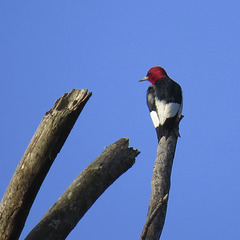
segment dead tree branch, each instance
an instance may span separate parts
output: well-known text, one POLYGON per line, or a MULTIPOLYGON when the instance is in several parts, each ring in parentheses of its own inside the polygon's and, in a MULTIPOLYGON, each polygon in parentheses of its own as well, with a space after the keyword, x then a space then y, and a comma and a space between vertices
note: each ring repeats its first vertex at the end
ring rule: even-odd
POLYGON ((149 227, 155 217, 159 210, 162 206, 164 202, 168 200, 168 194, 167 194, 163 197, 165 198, 160 199, 160 201, 157 205, 154 210, 151 214, 151 215, 147 220, 144 226, 144 228, 141 235, 141 239, 146 239, 146 235, 149 227))
POLYGON ((13 240, 18 239, 24 225, 32 204, 41 185, 55 158, 62 147, 84 106, 90 97, 92 93, 87 93, 87 89, 79 90, 75 89, 68 93, 67 93, 57 100, 51 110, 46 113, 23 156, 12 178, 0 204, 0 232, 1 240, 13 240))
POLYGON ((131 167, 135 161, 135 157, 141 152, 128 147, 129 143, 129 138, 122 138, 106 148, 106 150, 101 154, 81 173, 77 177, 56 202, 44 216, 34 229, 28 235, 25 240, 60 240, 65 239, 78 222, 97 199, 117 178, 131 167))
MULTIPOLYGON (((146 220, 141 236, 140 240, 159 240, 164 224, 166 215, 168 198, 170 189, 170 183, 172 167, 178 136, 178 123, 176 128, 172 130, 167 140, 165 136, 161 138, 159 142, 157 151, 157 155, 153 169, 153 174, 151 184, 151 188, 152 186, 150 201, 146 220)), ((178 120, 180 121, 183 116, 178 120)))

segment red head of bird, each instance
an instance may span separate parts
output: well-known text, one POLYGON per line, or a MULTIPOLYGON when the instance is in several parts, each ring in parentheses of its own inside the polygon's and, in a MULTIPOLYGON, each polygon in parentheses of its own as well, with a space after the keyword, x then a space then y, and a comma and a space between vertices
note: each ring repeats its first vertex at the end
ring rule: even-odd
POLYGON ((148 71, 147 76, 139 80, 139 81, 143 81, 147 80, 153 84, 155 84, 157 80, 161 79, 162 78, 168 77, 167 73, 166 72, 162 67, 156 66, 157 67, 153 67, 148 71))

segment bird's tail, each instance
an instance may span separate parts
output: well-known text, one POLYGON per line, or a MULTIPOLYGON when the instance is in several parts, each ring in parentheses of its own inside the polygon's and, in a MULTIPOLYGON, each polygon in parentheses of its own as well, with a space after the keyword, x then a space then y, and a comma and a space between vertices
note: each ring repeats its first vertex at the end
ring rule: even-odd
POLYGON ((159 142, 162 137, 165 136, 167 140, 168 136, 169 138, 170 133, 170 129, 166 128, 165 126, 159 125, 156 129, 158 141, 159 142))
POLYGON ((171 135, 170 134, 172 130, 176 136, 176 137, 180 137, 179 130, 178 132, 178 128, 177 126, 170 128, 166 126, 159 125, 156 129, 158 141, 159 142, 162 137, 165 136, 167 140, 167 138, 171 135))

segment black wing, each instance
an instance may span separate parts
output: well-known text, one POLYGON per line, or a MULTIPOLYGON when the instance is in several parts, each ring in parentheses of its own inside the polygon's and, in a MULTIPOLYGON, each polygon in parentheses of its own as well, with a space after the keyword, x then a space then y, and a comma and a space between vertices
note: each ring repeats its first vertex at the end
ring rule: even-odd
POLYGON ((155 87, 156 86, 152 85, 148 88, 147 93, 147 103, 150 113, 150 114, 152 121, 157 133, 158 141, 159 141, 162 135, 162 128, 159 124, 159 118, 157 112, 155 101, 155 87))
POLYGON ((148 88, 147 93, 147 104, 150 112, 155 111, 156 111, 155 98, 155 87, 152 85, 148 88))

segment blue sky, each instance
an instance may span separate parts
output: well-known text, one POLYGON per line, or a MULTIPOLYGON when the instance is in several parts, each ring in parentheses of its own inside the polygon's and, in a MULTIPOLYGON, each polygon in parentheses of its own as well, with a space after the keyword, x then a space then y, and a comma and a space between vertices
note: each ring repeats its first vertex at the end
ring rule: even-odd
POLYGON ((235 0, 171 1, 108 1, 44 1, 4 1, 0 5, 0 53, 1 103, 0 196, 2 196, 30 140, 38 126, 45 112, 51 108, 57 98, 74 88, 88 88, 93 94, 80 116, 64 146, 51 168, 34 203, 20 239, 24 238, 79 173, 110 144, 122 137, 129 137, 131 146, 141 151, 134 166, 122 176, 102 195, 70 234, 68 239, 139 239, 146 217, 151 188, 150 184, 157 146, 157 138, 148 111, 145 100, 148 83, 138 83, 139 79, 145 76, 150 67, 158 65, 164 67, 170 77, 182 85, 184 98, 183 118, 180 128, 182 137, 179 139, 173 167, 171 187, 167 216, 161 240, 240 239, 240 221, 239 200, 240 196, 239 155, 239 126, 240 50, 239 45, 240 39, 239 2, 235 0))

